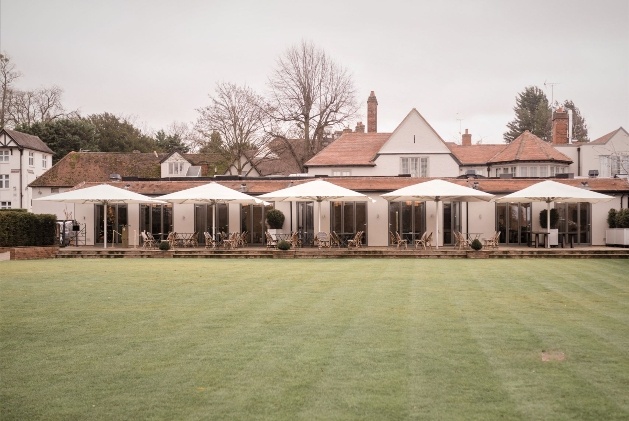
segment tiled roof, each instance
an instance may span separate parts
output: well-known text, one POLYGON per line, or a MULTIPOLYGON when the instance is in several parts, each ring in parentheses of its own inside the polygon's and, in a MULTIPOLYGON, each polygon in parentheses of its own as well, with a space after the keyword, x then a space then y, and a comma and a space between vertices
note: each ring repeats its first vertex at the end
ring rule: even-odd
POLYGON ((37 136, 32 135, 13 130, 7 129, 2 130, 8 134, 18 145, 24 148, 53 154, 55 153, 37 136))
POLYGON ((315 156, 305 163, 305 167, 326 166, 373 166, 376 155, 390 136, 390 133, 360 133, 353 132, 342 134, 338 139, 325 148, 315 156))
POLYGON ((269 143, 268 148, 270 152, 270 156, 262 158, 248 157, 248 159, 261 176, 280 175, 287 175, 301 173, 300 163, 296 159, 303 160, 307 153, 306 143, 304 139, 288 139, 287 141, 280 139, 275 139, 269 143), (293 156, 293 151, 297 158, 293 156))
POLYGON ((613 137, 618 133, 622 131, 623 132, 627 134, 627 133, 621 126, 620 128, 598 138, 588 143, 591 144, 596 144, 600 145, 605 144, 613 137))
MULTIPOLYGON (((125 187, 132 191, 151 196, 161 195, 205 184, 214 181, 233 189, 238 190, 244 185, 244 192, 255 196, 313 180, 313 178, 293 179, 287 177, 282 179, 246 178, 239 180, 200 179, 177 181, 132 181, 108 182, 108 184, 125 187)), ((337 185, 373 196, 425 181, 429 181, 429 178, 391 177, 326 177, 325 180, 337 185)), ((449 181, 461 185, 471 187, 476 183, 479 190, 494 194, 506 194, 514 192, 544 180, 542 179, 482 179, 445 179, 449 181)), ((607 194, 621 192, 625 193, 629 192, 629 181, 624 179, 602 178, 591 178, 587 179, 553 179, 557 182, 581 188, 586 181, 591 190, 607 194)), ((101 184, 99 183, 86 183, 86 185, 101 184)))
POLYGON ((475 145, 463 146, 448 142, 447 145, 458 160, 463 165, 480 165, 487 164, 491 158, 492 158, 497 154, 505 149, 506 145, 502 144, 495 144, 475 145))
POLYGON ((572 160, 549 144, 545 142, 538 137, 528 131, 525 131, 504 148, 501 152, 498 153, 487 162, 492 163, 502 163, 528 161, 556 161, 570 163, 572 160))
MULTIPOLYGON (((161 178, 161 169, 160 162, 167 154, 143 153, 82 152, 70 152, 41 176, 31 183, 30 187, 71 187, 85 181, 94 182, 109 182, 111 174, 118 174, 122 177, 161 178)), ((202 174, 208 174, 208 167, 213 166, 218 158, 210 154, 181 154, 193 165, 202 167, 202 174)))

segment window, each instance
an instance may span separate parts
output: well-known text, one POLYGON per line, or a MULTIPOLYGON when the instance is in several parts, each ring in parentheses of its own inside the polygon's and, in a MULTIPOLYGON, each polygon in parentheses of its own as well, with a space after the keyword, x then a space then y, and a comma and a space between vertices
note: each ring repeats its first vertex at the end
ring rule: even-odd
POLYGON ((529 168, 529 176, 532 177, 537 177, 537 168, 536 166, 532 166, 530 167, 529 168))
POLYGON ((183 173, 184 163, 182 162, 173 162, 169 163, 169 174, 172 175, 179 175, 183 173))
POLYGON ((1 151, 0 152, 0 163, 3 162, 9 162, 10 151, 8 150, 3 150, 1 151))
POLYGON ((629 154, 625 153, 621 153, 621 154, 605 156, 600 156, 601 176, 606 177, 613 177, 619 174, 627 174, 629 171, 629 154))
POLYGON ((11 209, 11 202, 5 201, 1 202, 0 203, 0 209, 11 209))
POLYGON ((521 167, 520 170, 520 177, 527 177, 528 175, 528 167, 521 167))
POLYGON ((340 177, 351 176, 351 171, 349 170, 333 170, 332 175, 332 176, 336 177, 340 177))
POLYGON ((28 165, 30 166, 34 166, 34 152, 29 152, 28 159, 28 165))
POLYGON ((543 165, 541 166, 540 167, 540 177, 548 177, 548 166, 543 165))
POLYGON ((0 189, 8 189, 9 187, 9 175, 0 175, 0 189))
POLYGON ((401 174, 409 174, 413 177, 428 177, 428 157, 420 157, 418 158, 401 158, 401 174))
POLYGON ((42 168, 47 168, 47 159, 46 155, 42 155, 42 168))
POLYGON ((550 166, 550 177, 554 177, 556 173, 556 171, 558 167, 552 166, 550 166))

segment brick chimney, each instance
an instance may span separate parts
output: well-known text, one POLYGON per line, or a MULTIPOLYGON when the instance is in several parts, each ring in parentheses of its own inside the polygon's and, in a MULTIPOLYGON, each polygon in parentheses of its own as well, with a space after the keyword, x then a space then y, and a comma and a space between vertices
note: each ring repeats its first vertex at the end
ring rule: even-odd
POLYGON ((468 129, 465 129, 465 133, 463 134, 462 135, 462 146, 471 146, 472 144, 472 135, 468 133, 468 129))
POLYGON ((356 126, 355 131, 357 133, 365 133, 365 126, 362 122, 358 122, 356 126))
POLYGON ((569 118, 567 111, 563 107, 559 107, 558 109, 554 111, 552 119, 552 144, 569 144, 568 134, 569 118))
POLYGON ((378 103, 374 91, 371 91, 370 95, 367 102, 367 133, 377 133, 377 107, 378 103))

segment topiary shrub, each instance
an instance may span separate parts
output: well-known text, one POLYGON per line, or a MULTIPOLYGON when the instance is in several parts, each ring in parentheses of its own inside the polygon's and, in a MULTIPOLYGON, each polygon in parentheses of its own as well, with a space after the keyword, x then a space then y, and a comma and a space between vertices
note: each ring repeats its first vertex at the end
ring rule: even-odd
POLYGON ((616 217, 617 213, 616 209, 613 208, 609 210, 607 218, 607 221, 609 228, 616 228, 616 217))
POLYGON ((621 209, 616 213, 615 218, 615 222, 616 228, 629 228, 629 209, 621 209))
POLYGON ((279 210, 275 209, 270 209, 266 214, 266 219, 267 223, 271 229, 281 229, 285 221, 285 217, 283 213, 279 210))
MULTIPOLYGON (((550 210, 550 227, 551 229, 555 229, 557 228, 557 224, 559 220, 559 213, 557 209, 553 208, 551 209, 550 210)), ((540 223, 541 227, 545 229, 548 228, 547 225, 547 210, 545 209, 540 212, 540 223)))
POLYGON ((169 241, 161 241, 159 247, 159 249, 163 251, 167 251, 170 249, 170 245, 169 241))
POLYGON ((288 250, 291 248, 291 244, 288 241, 282 240, 277 244, 277 248, 281 250, 288 250))
POLYGON ((474 239, 470 245, 473 250, 477 251, 481 250, 483 246, 480 240, 478 239, 474 239))

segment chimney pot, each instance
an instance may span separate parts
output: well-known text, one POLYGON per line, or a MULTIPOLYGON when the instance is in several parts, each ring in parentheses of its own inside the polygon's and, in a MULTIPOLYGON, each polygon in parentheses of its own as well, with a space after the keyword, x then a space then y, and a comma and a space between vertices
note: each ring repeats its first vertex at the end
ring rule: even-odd
POLYGON ((468 133, 468 129, 465 129, 465 133, 463 134, 462 135, 462 146, 471 146, 472 144, 472 135, 468 133))
POLYGON ((377 109, 378 103, 374 91, 371 91, 370 95, 367 102, 367 133, 377 133, 377 109))
POLYGON ((356 126, 355 132, 358 133, 365 133, 365 126, 362 122, 358 122, 356 126))
POLYGON ((563 107, 559 107, 553 114, 552 121, 552 144, 568 144, 568 135, 569 117, 567 112, 563 107))

